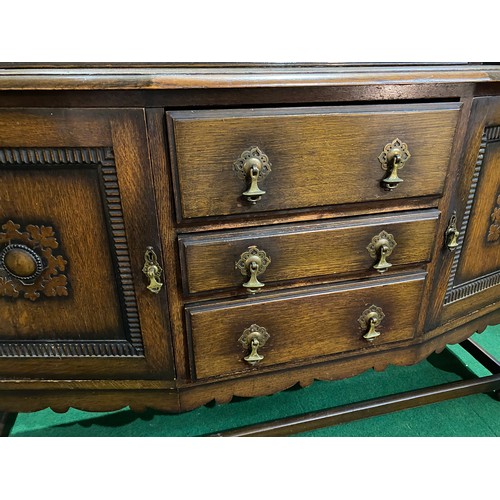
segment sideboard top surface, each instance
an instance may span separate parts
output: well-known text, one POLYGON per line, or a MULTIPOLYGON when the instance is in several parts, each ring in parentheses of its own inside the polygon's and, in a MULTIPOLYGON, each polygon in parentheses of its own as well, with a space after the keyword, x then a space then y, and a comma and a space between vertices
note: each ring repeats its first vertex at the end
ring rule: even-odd
POLYGON ((500 66, 493 64, 465 64, 461 63, 423 64, 367 64, 351 65, 299 63, 291 64, 263 64, 241 63, 220 64, 212 63, 167 64, 139 63, 98 63, 94 64, 60 63, 0 63, 0 90, 147 90, 206 88, 237 88, 372 85, 421 84, 479 83, 500 81, 500 66))

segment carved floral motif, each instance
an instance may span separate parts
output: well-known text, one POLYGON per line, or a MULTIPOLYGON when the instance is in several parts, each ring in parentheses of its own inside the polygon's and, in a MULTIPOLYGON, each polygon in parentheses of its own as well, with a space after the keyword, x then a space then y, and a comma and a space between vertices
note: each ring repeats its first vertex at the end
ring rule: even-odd
POLYGON ((14 275, 5 266, 0 265, 0 296, 6 296, 16 298, 20 296, 33 301, 37 300, 41 294, 50 297, 68 295, 68 283, 67 276, 61 273, 65 271, 67 262, 61 255, 54 255, 53 251, 59 247, 53 228, 49 226, 26 225, 25 231, 21 231, 21 226, 10 220, 1 226, 0 237, 0 251, 11 245, 24 246, 36 253, 41 259, 43 266, 40 273, 32 280, 26 280, 14 275))
POLYGON ((500 194, 499 194, 496 201, 496 205, 493 210, 491 214, 490 218, 492 222, 489 228, 489 231, 487 237, 487 241, 490 242, 500 241, 500 194))

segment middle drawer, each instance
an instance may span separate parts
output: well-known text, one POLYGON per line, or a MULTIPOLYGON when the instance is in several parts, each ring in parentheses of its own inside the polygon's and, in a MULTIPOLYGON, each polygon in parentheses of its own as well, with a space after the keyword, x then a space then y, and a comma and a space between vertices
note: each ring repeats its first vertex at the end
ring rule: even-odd
POLYGON ((389 273, 399 266, 429 262, 440 212, 436 208, 392 215, 364 216, 324 222, 280 225, 257 229, 213 232, 209 234, 179 236, 179 242, 184 294, 192 294, 238 288, 252 292, 259 290, 261 286, 251 287, 257 283, 262 285, 309 278, 338 277, 358 273, 375 277, 380 272, 389 273), (260 262, 260 268, 252 273, 252 262, 260 262))

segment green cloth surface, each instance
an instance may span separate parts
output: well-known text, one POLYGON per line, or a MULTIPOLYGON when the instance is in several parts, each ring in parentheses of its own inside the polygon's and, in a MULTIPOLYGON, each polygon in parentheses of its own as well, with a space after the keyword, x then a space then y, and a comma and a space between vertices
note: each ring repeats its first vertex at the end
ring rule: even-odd
MULTIPOLYGON (((108 413, 93 413, 71 409, 62 415, 49 410, 19 414, 10 436, 44 436, 49 437, 68 436, 151 436, 155 437, 168 436, 188 437, 201 435, 360 401, 479 376, 492 374, 458 345, 453 345, 413 366, 406 367, 390 366, 383 372, 368 371, 353 378, 329 382, 317 381, 305 388, 295 387, 274 395, 255 398, 235 398, 231 403, 222 405, 212 404, 181 414, 163 414, 152 410, 139 415, 127 409, 108 413)), ((487 437, 500 436, 500 402, 487 394, 479 394, 407 410, 308 432, 298 435, 313 437, 339 436, 390 437, 430 436, 487 437)), ((471 337, 495 357, 500 358, 500 324, 486 329, 482 334, 476 334, 471 337)))

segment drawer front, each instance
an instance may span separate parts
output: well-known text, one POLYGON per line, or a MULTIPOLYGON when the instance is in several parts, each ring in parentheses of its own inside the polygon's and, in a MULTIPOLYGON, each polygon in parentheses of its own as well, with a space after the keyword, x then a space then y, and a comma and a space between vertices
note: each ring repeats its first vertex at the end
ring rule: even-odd
POLYGON ((391 253, 384 260, 394 267, 379 269, 389 274, 400 266, 429 262, 440 211, 431 209, 393 216, 387 215, 351 218, 338 221, 280 226, 254 230, 217 232, 209 235, 196 235, 180 236, 179 241, 183 270, 184 290, 187 294, 237 288, 243 292, 251 288, 242 285, 249 283, 251 278, 249 247, 256 247, 259 252, 263 251, 269 261, 257 278, 262 285, 300 279, 327 277, 331 279, 354 273, 362 273, 368 276, 378 276, 378 271, 373 267, 381 262, 381 240, 391 238, 391 253))
POLYGON ((197 379, 234 373, 343 352, 364 351, 368 352, 378 346, 411 339, 414 335, 425 278, 424 272, 392 280, 385 278, 362 283, 317 288, 311 291, 260 299, 253 299, 207 305, 190 306, 186 308, 188 334, 192 345, 192 359, 197 379), (266 330, 268 337, 261 347, 257 347, 257 355, 264 358, 253 365, 244 359, 252 354, 249 342, 253 333, 261 334, 261 341, 266 334, 258 328, 266 330), (383 317, 374 330, 381 334, 368 341, 364 336, 371 330, 367 325, 368 317, 383 317))
POLYGON ((438 103, 432 104, 352 106, 338 107, 247 110, 177 111, 167 113, 172 168, 176 186, 175 193, 178 219, 292 209, 423 196, 442 195, 452 142, 460 108, 460 103, 438 103), (401 153, 396 175, 403 182, 391 184, 392 190, 382 181, 389 176, 394 165, 393 144, 396 139, 405 144, 394 143, 401 153), (260 196, 249 195, 257 190, 266 191, 260 196), (252 184, 252 170, 256 180, 252 184), (386 157, 390 152, 389 165, 386 157))

